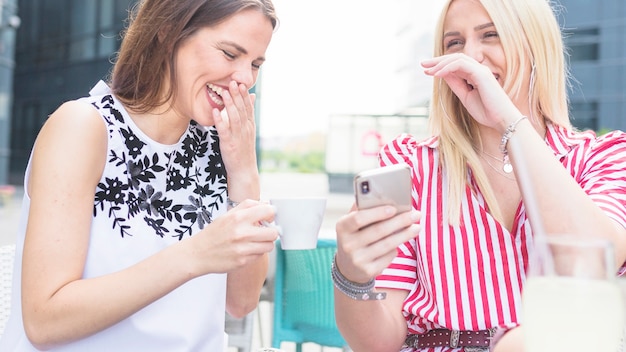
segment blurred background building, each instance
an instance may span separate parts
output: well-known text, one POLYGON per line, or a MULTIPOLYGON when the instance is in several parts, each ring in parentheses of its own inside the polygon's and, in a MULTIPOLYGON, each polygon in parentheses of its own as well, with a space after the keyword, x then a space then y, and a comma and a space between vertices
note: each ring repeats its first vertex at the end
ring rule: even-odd
POLYGON ((10 138, 10 129, 12 116, 11 111, 13 92, 13 74, 15 65, 14 54, 16 31, 20 26, 21 20, 17 13, 17 0, 0 0, 0 185, 6 184, 9 172, 9 158, 11 153, 9 144, 10 138))
POLYGON ((566 34, 566 44, 569 48, 571 71, 575 80, 570 93, 571 109, 574 125, 580 128, 585 128, 601 131, 609 129, 626 130, 626 0, 559 0, 564 7, 559 17, 566 34))
MULTIPOLYGON (((94 83, 108 76, 129 9, 137 0, 0 0, 0 184, 21 184, 31 148, 38 132, 48 116, 64 101, 85 95, 94 83)), ((348 190, 345 182, 356 172, 375 164, 373 153, 380 142, 393 137, 400 131, 424 133, 430 86, 415 78, 422 75, 418 62, 432 53, 432 34, 418 30, 412 14, 419 12, 422 2, 413 0, 394 0, 386 3, 398 16, 392 21, 389 41, 395 51, 389 53, 389 61, 379 65, 393 65, 392 80, 402 90, 387 105, 388 113, 343 113, 331 116, 325 143, 316 143, 325 147, 321 169, 337 180, 337 191, 348 190)), ((558 18, 566 31, 572 72, 575 79, 571 89, 571 110, 575 126, 602 131, 608 129, 626 129, 626 0, 560 0, 562 8, 558 18)), ((307 72, 322 73, 325 67, 306 67, 307 72)), ((357 12, 343 15, 348 22, 357 12)), ((262 100, 260 85, 258 97, 262 100)), ((331 51, 325 55, 338 55, 331 51)))
POLYGON ((125 24, 131 0, 10 0, 17 2, 18 14, 21 19, 15 44, 15 64, 13 79, 11 118, 8 145, 10 151, 8 175, 0 175, 0 180, 15 184, 21 184, 25 167, 33 144, 39 130, 49 115, 64 101, 84 96, 95 83, 108 75, 114 53, 119 47, 119 34, 125 24))

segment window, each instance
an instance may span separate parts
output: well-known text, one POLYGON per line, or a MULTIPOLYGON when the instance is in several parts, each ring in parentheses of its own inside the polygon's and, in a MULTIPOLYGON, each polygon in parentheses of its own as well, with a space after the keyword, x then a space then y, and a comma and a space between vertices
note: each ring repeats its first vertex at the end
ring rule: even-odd
POLYGON ((598 106, 597 102, 593 101, 594 102, 572 102, 570 106, 571 119, 574 126, 581 130, 592 130, 597 131, 598 127, 598 120, 597 115, 598 106))
POLYGON ((598 28, 589 28, 585 29, 578 29, 571 31, 571 34, 566 37, 566 44, 570 51, 570 58, 572 62, 579 61, 596 61, 599 57, 599 32, 598 28))
POLYGON ((69 61, 75 61, 85 59, 91 59, 95 57, 96 53, 96 29, 97 24, 96 13, 96 1, 73 0, 70 12, 70 16, 69 61))

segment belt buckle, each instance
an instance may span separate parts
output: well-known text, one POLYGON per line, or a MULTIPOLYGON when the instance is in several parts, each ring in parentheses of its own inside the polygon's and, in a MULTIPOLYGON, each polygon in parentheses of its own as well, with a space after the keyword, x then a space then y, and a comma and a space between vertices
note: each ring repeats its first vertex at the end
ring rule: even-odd
POLYGON ((458 346, 460 334, 461 333, 457 330, 451 330, 450 333, 450 339, 449 346, 452 348, 456 348, 460 346, 458 346))
POLYGON ((465 347, 464 350, 466 352, 489 352, 489 350, 488 348, 478 347, 465 347))
MULTIPOLYGON (((467 347, 463 350, 466 352, 489 352, 489 347, 467 347)), ((489 334, 489 339, 492 339, 494 336, 497 330, 497 328, 495 327, 491 327, 493 328, 487 329, 489 334)))
POLYGON ((409 347, 418 348, 418 335, 412 334, 408 336, 405 341, 405 346, 409 347))

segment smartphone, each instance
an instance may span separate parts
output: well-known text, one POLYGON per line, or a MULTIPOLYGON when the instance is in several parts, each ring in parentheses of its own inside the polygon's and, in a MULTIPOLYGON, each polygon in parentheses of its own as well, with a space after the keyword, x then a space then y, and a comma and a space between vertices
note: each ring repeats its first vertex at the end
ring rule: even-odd
POLYGON ((382 205, 393 205, 401 212, 410 210, 412 206, 411 191, 411 176, 410 167, 404 163, 400 163, 361 172, 354 177, 354 191, 356 200, 356 204, 359 209, 365 209, 382 205))

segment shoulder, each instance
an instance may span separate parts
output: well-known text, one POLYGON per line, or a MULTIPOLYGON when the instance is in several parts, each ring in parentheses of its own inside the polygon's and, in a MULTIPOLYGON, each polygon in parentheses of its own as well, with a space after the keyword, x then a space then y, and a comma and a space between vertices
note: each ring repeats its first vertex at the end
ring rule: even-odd
POLYGON ((626 178, 626 133, 618 130, 612 131, 599 136, 593 131, 575 131, 566 129, 555 125, 548 133, 546 140, 550 146, 554 149, 555 153, 563 163, 574 170, 581 175, 606 175, 610 174, 617 178, 626 178))
POLYGON ((80 100, 71 100, 73 101, 68 101, 59 106, 49 117, 46 121, 45 126, 59 127, 68 128, 72 130, 76 128, 88 128, 87 132, 95 128, 102 130, 104 123, 99 113, 94 106, 86 101, 80 100))
POLYGON ((89 157, 98 153, 103 153, 108 139, 108 134, 105 124, 97 110, 90 104, 84 101, 75 100, 64 103, 50 115, 42 127, 35 143, 35 153, 45 155, 48 159, 89 157))
POLYGON ((601 145, 626 145, 626 133, 620 130, 615 130, 610 132, 609 132, 600 136, 596 138, 596 144, 601 145))
POLYGON ((414 135, 403 133, 385 144, 382 148, 380 154, 381 158, 389 157, 393 159, 405 159, 405 163, 409 159, 420 154, 430 154, 435 153, 438 146, 439 139, 435 136, 421 139, 416 138, 414 135))
POLYGON ((77 145, 92 145, 98 142, 107 140, 107 132, 105 124, 98 111, 92 105, 87 102, 78 100, 72 100, 64 103, 51 114, 43 125, 37 138, 37 143, 45 143, 52 139, 56 145, 67 145, 71 148, 77 145))
POLYGON ((546 133, 546 142, 554 149, 556 154, 562 157, 575 153, 580 153, 582 150, 591 153, 601 152, 611 148, 615 151, 626 149, 626 133, 616 130, 610 132, 603 135, 599 136, 593 131, 589 130, 585 131, 580 131, 567 129, 561 126, 549 124, 546 133))
POLYGON ((383 149, 394 149, 403 150, 411 152, 417 149, 423 148, 436 149, 438 146, 439 138, 436 136, 432 136, 427 138, 419 139, 413 135, 405 133, 402 133, 395 138, 386 143, 383 147, 383 149))

